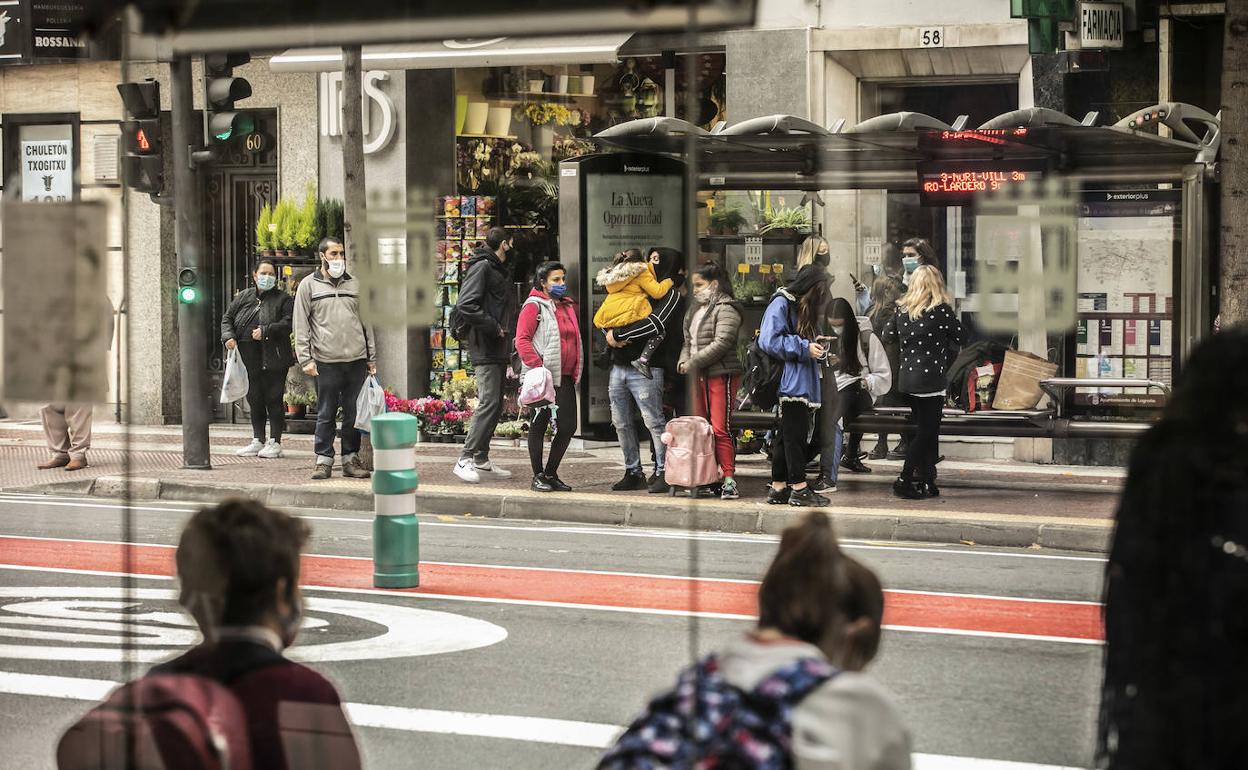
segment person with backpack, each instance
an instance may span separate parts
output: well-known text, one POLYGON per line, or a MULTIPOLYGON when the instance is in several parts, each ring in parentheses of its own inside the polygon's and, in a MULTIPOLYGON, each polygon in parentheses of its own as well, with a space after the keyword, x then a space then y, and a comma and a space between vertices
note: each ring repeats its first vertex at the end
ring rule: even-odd
POLYGON ((814 488, 816 492, 832 492, 837 490, 838 470, 842 466, 854 473, 870 473, 871 469, 863 464, 860 457, 861 433, 851 433, 847 443, 844 439, 845 427, 863 412, 871 409, 875 399, 888 392, 892 378, 884 346, 873 332, 868 317, 856 316, 848 301, 839 297, 833 300, 828 318, 829 330, 835 333, 830 348, 837 362, 830 373, 837 389, 837 396, 831 420, 833 435, 830 450, 820 453, 820 477, 814 488))
POLYGON ((201 644, 120 689, 66 732, 57 748, 58 767, 65 770, 93 767, 123 767, 122 757, 112 755, 126 743, 114 739, 118 733, 131 734, 142 748, 157 752, 165 767, 192 770, 229 767, 274 770, 354 770, 361 767, 360 756, 337 690, 325 677, 283 655, 297 637, 304 612, 299 585, 300 557, 310 534, 305 522, 250 499, 232 499, 194 514, 183 530, 175 554, 180 604, 195 620, 204 638, 201 644))
MULTIPOLYGON (((879 332, 891 325, 893 316, 896 312, 897 302, 905 293, 907 288, 901 278, 906 274, 901 255, 894 243, 885 243, 882 250, 881 273, 874 281, 870 292, 872 302, 866 313, 873 330, 879 332)), ((893 376, 889 391, 876 402, 883 406, 904 406, 904 400, 897 391, 897 372, 899 368, 899 346, 895 342, 883 344, 893 376)), ((868 455, 868 459, 875 460, 887 459, 904 460, 907 437, 903 433, 896 447, 890 451, 888 444, 888 433, 880 432, 876 444, 868 455)))
POLYGON ((601 759, 598 770, 710 767, 811 770, 910 770, 911 740, 892 696, 864 671, 880 649, 885 598, 877 576, 841 551, 827 514, 815 510, 783 533, 778 551, 760 585, 758 627, 682 673, 674 690, 656 697, 601 759))
POLYGON ((884 341, 895 341, 900 345, 899 390, 909 401, 915 432, 909 443, 903 469, 893 486, 894 495, 906 499, 920 499, 939 496, 940 492, 935 483, 939 444, 939 433, 946 393, 948 367, 956 357, 964 341, 963 328, 952 307, 952 301, 939 271, 931 265, 921 265, 914 272, 907 292, 899 302, 892 324, 883 331, 884 341))
POLYGON ((721 498, 727 500, 740 498, 735 477, 735 441, 731 429, 731 414, 742 368, 737 353, 737 343, 742 322, 741 307, 734 297, 727 274, 718 264, 708 263, 695 270, 692 279, 693 312, 686 314, 684 343, 677 369, 681 374, 692 373, 696 377, 694 385, 695 414, 708 419, 714 434, 716 459, 722 476, 721 498))
POLYGON ((762 353, 783 364, 776 392, 780 412, 779 429, 772 454, 771 485, 766 503, 799 506, 827 506, 831 500, 811 490, 804 475, 813 417, 821 405, 821 372, 828 356, 827 339, 818 334, 819 323, 829 299, 829 278, 823 266, 811 265, 800 269, 790 283, 776 292, 764 312, 757 343, 762 353))
POLYGON ((512 321, 511 281, 506 262, 512 247, 511 235, 504 229, 496 227, 489 230, 485 242, 476 248, 462 278, 457 302, 451 314, 452 334, 468 349, 473 363, 478 392, 478 401, 462 452, 453 470, 457 477, 468 483, 512 478, 511 472, 493 465, 489 459, 490 441, 503 411, 502 387, 511 359, 513 335, 508 328, 512 321))
POLYGON ((566 268, 558 262, 545 262, 536 269, 532 291, 521 308, 517 322, 515 347, 521 361, 523 378, 531 369, 544 368, 550 372, 556 394, 554 404, 537 408, 529 426, 528 447, 533 473, 531 489, 538 492, 571 491, 571 487, 559 478, 558 469, 577 425, 577 387, 582 373, 581 350, 583 345, 579 329, 576 303, 567 295, 566 268), (546 429, 553 419, 556 429, 546 464, 542 462, 546 429))

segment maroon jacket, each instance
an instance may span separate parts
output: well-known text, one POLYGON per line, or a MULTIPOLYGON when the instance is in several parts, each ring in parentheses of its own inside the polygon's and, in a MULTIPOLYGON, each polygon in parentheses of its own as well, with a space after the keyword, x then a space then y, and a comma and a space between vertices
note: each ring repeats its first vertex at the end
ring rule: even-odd
POLYGON ((211 645, 202 645, 173 660, 154 668, 152 673, 173 674, 198 674, 222 682, 238 697, 247 716, 253 767, 295 770, 305 768, 329 768, 355 770, 362 765, 338 692, 329 681, 312 669, 289 660, 266 645, 245 639, 230 639, 211 645))

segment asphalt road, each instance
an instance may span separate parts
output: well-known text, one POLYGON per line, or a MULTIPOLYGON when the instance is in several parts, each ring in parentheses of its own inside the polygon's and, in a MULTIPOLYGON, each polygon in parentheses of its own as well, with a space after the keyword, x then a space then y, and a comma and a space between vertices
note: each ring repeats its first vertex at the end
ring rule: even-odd
MULTIPOLYGON (((296 651, 338 683, 371 768, 590 768, 604 743, 699 650, 710 650, 749 628, 754 587, 775 548, 775 538, 429 517, 422 519, 422 593, 370 590, 371 518, 349 512, 300 510, 315 530, 304 572, 309 620, 296 651), (698 617, 687 612, 690 593, 698 595, 698 617)), ((961 546, 920 546, 851 542, 845 546, 879 572, 889 593, 884 650, 872 670, 896 695, 915 738, 916 767, 1035 770, 1036 766, 1090 767, 1101 649, 1095 624, 1103 561, 1088 555, 961 546)), ((125 529, 121 507, 111 501, 0 496, 0 735, 5 767, 52 768, 56 736, 111 685, 124 677, 114 623, 128 621, 143 657, 154 660, 169 656, 194 636, 172 601, 168 559, 191 505, 141 504, 125 529), (120 545, 128 534, 139 595, 130 606, 119 606, 120 545)))

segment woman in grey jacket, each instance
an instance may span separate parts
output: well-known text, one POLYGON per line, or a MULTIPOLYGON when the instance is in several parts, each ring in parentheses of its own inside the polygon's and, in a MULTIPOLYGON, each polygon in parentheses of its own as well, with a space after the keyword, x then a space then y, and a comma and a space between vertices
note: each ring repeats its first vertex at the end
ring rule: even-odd
POLYGON ((739 304, 733 296, 728 276, 719 265, 711 263, 699 267, 692 276, 692 311, 686 314, 684 342, 677 370, 682 374, 692 372, 696 377, 694 385, 695 413, 709 420, 714 433, 716 459, 723 476, 721 499, 738 499, 739 493, 735 479, 735 440, 732 434, 730 420, 733 399, 738 387, 742 366, 737 354, 737 343, 742 320, 739 304))

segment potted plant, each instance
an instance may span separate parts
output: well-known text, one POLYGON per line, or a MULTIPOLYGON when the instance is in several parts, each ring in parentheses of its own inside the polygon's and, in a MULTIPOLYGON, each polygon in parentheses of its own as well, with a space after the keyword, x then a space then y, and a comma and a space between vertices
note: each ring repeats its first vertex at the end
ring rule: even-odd
POLYGON ((746 218, 737 205, 726 205, 719 208, 714 209, 710 215, 710 231, 711 235, 730 236, 735 236, 746 223, 746 218))
POLYGON ((295 203, 287 198, 278 203, 282 214, 277 231, 278 247, 283 250, 284 256, 291 257, 297 255, 297 235, 300 222, 299 210, 295 203))
POLYGON ((317 232, 317 212, 318 202, 314 183, 309 182, 306 190, 303 204, 298 210, 294 232, 295 247, 305 254, 309 254, 318 241, 317 232))
POLYGON ((734 293, 738 299, 745 301, 765 301, 769 292, 766 285, 762 280, 745 278, 735 278, 731 281, 734 293))
POLYGON ((498 423, 493 436, 510 440, 513 447, 519 447, 520 439, 524 436, 525 421, 517 419, 498 423))
POLYGON ((806 210, 801 207, 786 207, 774 208, 769 206, 762 212, 762 225, 758 231, 760 235, 770 234, 779 237, 793 238, 800 232, 809 230, 810 222, 806 210))
POLYGON ((272 225, 273 209, 267 202, 262 208, 256 223, 256 249, 262 256, 273 257, 274 253, 272 225))

